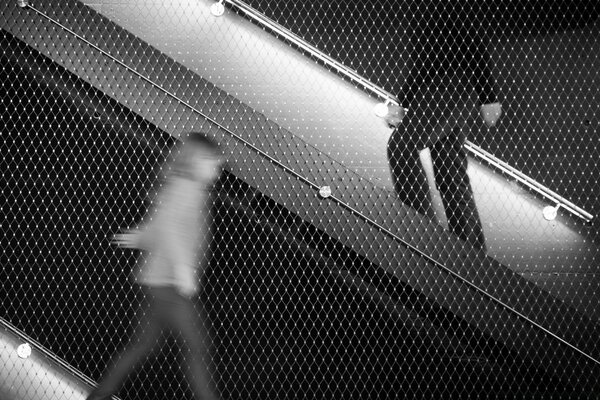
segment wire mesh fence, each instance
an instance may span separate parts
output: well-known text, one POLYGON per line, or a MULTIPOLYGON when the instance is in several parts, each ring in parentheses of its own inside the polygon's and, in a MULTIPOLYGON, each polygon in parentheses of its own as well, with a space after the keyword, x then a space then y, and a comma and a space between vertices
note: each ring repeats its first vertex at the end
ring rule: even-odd
MULTIPOLYGON (((94 380, 100 380, 130 340, 134 341, 148 295, 130 278, 142 252, 111 245, 113 234, 139 223, 148 212, 148 198, 164 189, 159 178, 187 131, 205 131, 223 147, 227 165, 213 188, 211 254, 195 306, 209 338, 204 360, 211 374, 210 384, 222 398, 597 398, 598 346, 598 146, 599 6, 594 2, 484 2, 384 1, 364 2, 182 1, 170 2, 67 1, 60 4, 12 3, 2 10, 2 255, 0 316, 94 380)), ((193 397, 194 376, 186 380, 186 348, 177 337, 165 336, 165 341, 120 387, 121 398, 193 397)))

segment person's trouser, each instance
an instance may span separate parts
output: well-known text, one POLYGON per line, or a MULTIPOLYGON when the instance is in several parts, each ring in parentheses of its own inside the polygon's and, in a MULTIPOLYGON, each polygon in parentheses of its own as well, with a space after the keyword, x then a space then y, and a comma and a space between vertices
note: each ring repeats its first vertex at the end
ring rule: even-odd
MULTIPOLYGON (((449 131, 447 135, 437 140, 430 148, 436 184, 442 199, 450 231, 454 233, 460 238, 485 251, 486 247, 484 233, 475 202, 471 185, 467 172, 467 156, 464 146, 464 136, 459 125, 449 131)), ((401 201, 425 215, 432 216, 433 210, 427 178, 420 160, 418 146, 406 140, 404 129, 395 129, 388 143, 388 157, 392 178, 396 192, 401 201)))
POLYGON ((205 355, 204 331, 200 325, 199 317, 192 300, 179 294, 174 287, 152 287, 144 286, 144 291, 148 300, 148 306, 144 311, 143 317, 128 346, 107 371, 98 386, 89 396, 87 400, 100 400, 109 399, 111 395, 116 393, 127 377, 133 370, 145 360, 147 356, 155 350, 163 339, 163 333, 170 332, 180 340, 180 345, 184 345, 189 351, 185 355, 189 382, 197 400, 210 400, 218 398, 210 388, 210 380, 207 366, 203 359, 205 355))

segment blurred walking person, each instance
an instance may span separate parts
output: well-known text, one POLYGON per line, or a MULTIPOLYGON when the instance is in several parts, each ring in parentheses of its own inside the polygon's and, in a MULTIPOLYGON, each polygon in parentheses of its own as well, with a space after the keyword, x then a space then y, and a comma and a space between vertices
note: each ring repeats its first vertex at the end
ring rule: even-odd
POLYGON ((210 191, 221 171, 222 155, 218 144, 203 133, 193 132, 188 135, 173 161, 167 164, 168 174, 162 188, 152 201, 152 207, 138 228, 126 230, 114 236, 114 243, 125 248, 140 249, 141 254, 133 274, 134 282, 142 287, 147 304, 140 312, 143 316, 129 344, 108 369, 98 385, 86 399, 91 400, 106 400, 118 391, 127 377, 160 343, 165 333, 170 333, 179 339, 179 344, 187 348, 186 358, 189 383, 197 400, 213 400, 218 398, 212 386, 207 364, 204 360, 207 352, 206 336, 192 298, 199 292, 200 279, 207 262, 210 237, 210 191))

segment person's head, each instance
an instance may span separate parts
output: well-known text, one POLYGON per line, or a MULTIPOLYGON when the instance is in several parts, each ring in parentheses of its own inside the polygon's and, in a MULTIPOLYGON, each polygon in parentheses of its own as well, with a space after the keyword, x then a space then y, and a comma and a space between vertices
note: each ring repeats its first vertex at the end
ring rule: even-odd
POLYGON ((221 171, 223 160, 222 150, 216 141, 202 132, 190 132, 184 140, 175 162, 176 174, 207 184, 217 179, 221 171))

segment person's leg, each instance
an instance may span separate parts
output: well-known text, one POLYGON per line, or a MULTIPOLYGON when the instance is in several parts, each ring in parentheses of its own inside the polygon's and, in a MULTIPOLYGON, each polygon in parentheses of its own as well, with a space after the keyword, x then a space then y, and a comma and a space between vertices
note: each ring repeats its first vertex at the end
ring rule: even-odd
POLYGON ((103 400, 108 399, 117 392, 127 377, 152 351, 156 346, 162 334, 160 323, 154 310, 155 306, 151 291, 146 291, 149 303, 146 308, 142 310, 144 313, 139 324, 131 338, 127 348, 118 356, 111 367, 107 371, 98 385, 90 394, 86 400, 103 400))
POLYGON ((460 127, 455 127, 447 136, 440 139, 431 147, 431 153, 437 187, 440 192, 448 221, 449 229, 462 239, 470 243, 474 246, 485 251, 486 247, 484 234, 467 171, 468 160, 464 144, 464 139, 460 127))
POLYGON ((206 337, 205 329, 201 326, 199 315, 192 300, 179 294, 174 288, 168 288, 163 292, 164 298, 163 304, 166 306, 163 315, 172 332, 177 336, 183 346, 185 358, 185 369, 187 373, 189 382, 195 397, 198 400, 217 400, 218 397, 212 388, 208 365, 205 359, 208 355, 207 347, 205 343, 206 337))
POLYGON ((388 160, 390 167, 390 171, 396 194, 401 201, 410 206, 422 214, 432 217, 434 217, 432 204, 426 175, 419 157, 419 152, 417 145, 407 140, 407 136, 405 130, 401 125, 398 129, 394 130, 388 142, 387 151, 388 160))

